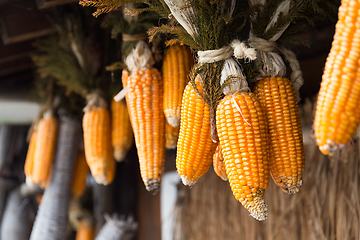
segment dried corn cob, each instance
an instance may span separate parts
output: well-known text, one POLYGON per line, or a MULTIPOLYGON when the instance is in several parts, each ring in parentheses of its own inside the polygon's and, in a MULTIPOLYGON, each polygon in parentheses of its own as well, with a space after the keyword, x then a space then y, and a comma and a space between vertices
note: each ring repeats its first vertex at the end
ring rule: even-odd
POLYGON ((194 60, 190 49, 186 46, 182 46, 177 44, 171 46, 166 50, 164 55, 162 73, 163 71, 164 91, 164 111, 167 121, 171 126, 175 127, 179 126, 180 122, 181 106, 181 101, 183 92, 189 80, 189 73, 194 63, 194 60))
POLYGON ((74 171, 74 175, 72 183, 72 192, 75 197, 80 197, 83 193, 86 187, 86 179, 89 172, 89 168, 86 161, 84 152, 80 151, 77 156, 76 163, 74 171))
POLYGON ((226 84, 223 89, 225 96, 219 103, 217 107, 216 118, 217 131, 219 137, 221 150, 224 159, 227 176, 233 193, 236 199, 249 211, 251 216, 260 221, 267 219, 267 206, 264 200, 264 195, 270 180, 268 157, 268 152, 269 144, 266 117, 255 94, 248 92, 248 85, 239 65, 231 58, 225 61, 222 71, 220 85, 226 84))
POLYGON ((267 207, 264 201, 264 194, 270 179, 268 159, 268 136, 266 118, 257 99, 254 94, 246 92, 238 92, 232 95, 227 95, 220 102, 217 108, 217 112, 216 117, 218 134, 225 163, 226 171, 232 191, 236 199, 249 211, 251 216, 261 221, 267 219, 267 207))
POLYGON ((114 157, 116 161, 121 162, 125 157, 128 151, 131 147, 133 143, 133 134, 127 108, 125 101, 121 101, 117 102, 113 98, 111 103, 112 119, 112 142, 114 150, 114 157))
POLYGON ((273 179, 277 185, 281 187, 284 192, 289 193, 297 193, 302 183, 302 173, 304 169, 304 149, 302 137, 302 132, 299 114, 296 94, 292 84, 287 78, 271 77, 267 77, 257 81, 253 90, 260 102, 268 120, 268 128, 270 140, 269 158, 270 164, 270 172, 273 179))
MULTIPOLYGON (((207 172, 212 162, 212 157, 215 151, 217 145, 211 140, 210 111, 208 106, 199 94, 194 88, 191 83, 188 83, 185 89, 182 101, 180 131, 177 146, 176 167, 184 185, 193 186, 199 178, 207 172)), ((195 82, 200 94, 202 91, 202 85, 200 77, 198 75, 195 82)))
POLYGON ((37 131, 34 127, 33 133, 32 131, 31 135, 28 150, 26 158, 24 167, 24 171, 26 178, 26 184, 30 186, 32 186, 34 185, 32 177, 33 171, 34 155, 37 137, 37 131))
POLYGON ((218 144, 218 145, 215 152, 213 156, 213 165, 214 171, 222 180, 227 181, 228 179, 226 173, 225 163, 224 160, 221 150, 220 144, 218 144))
POLYGON ((78 227, 76 236, 76 240, 93 240, 94 238, 94 229, 95 231, 94 225, 88 222, 83 220, 84 221, 80 221, 79 227, 78 227))
POLYGON ((45 188, 49 180, 49 177, 52 166, 53 159, 56 147, 57 135, 58 126, 58 122, 54 116, 48 111, 38 123, 37 134, 35 146, 33 167, 32 178, 34 183, 39 184, 43 188, 45 188))
MULTIPOLYGON (((165 158, 165 120, 163 106, 163 84, 161 74, 157 69, 152 67, 154 64, 152 53, 147 44, 142 40, 137 42, 136 46, 127 57, 125 62, 130 72, 123 70, 122 80, 124 88, 122 91, 126 90, 126 100, 131 123, 133 129, 139 160, 141 177, 148 191, 159 191, 161 178, 164 170, 165 158)), ((115 97, 117 100, 121 92, 115 97)))
POLYGON ((133 71, 129 77, 123 78, 123 85, 127 87, 128 91, 126 95, 126 99, 128 107, 130 119, 135 138, 135 141, 139 158, 141 175, 146 188, 149 191, 157 191, 160 186, 161 176, 164 170, 165 152, 165 120, 163 112, 163 94, 161 74, 156 68, 137 71, 133 71))
POLYGON ((88 104, 85 108, 85 113, 83 117, 84 144, 85 156, 92 175, 97 183, 105 185, 109 184, 113 181, 115 172, 115 164, 111 140, 111 120, 109 111, 106 107, 106 102, 100 97, 99 93, 96 92, 88 96, 88 104))
POLYGON ((177 144, 177 140, 179 135, 180 126, 175 127, 171 126, 167 121, 165 124, 165 143, 166 149, 175 149, 177 144))
POLYGON ((359 26, 360 22, 359 2, 351 0, 342 0, 338 15, 334 38, 331 50, 326 61, 324 72, 317 102, 314 125, 316 141, 322 153, 331 155, 348 143, 358 127, 360 120, 360 110, 357 105, 360 101, 360 67, 359 63, 360 57, 360 30, 359 26))

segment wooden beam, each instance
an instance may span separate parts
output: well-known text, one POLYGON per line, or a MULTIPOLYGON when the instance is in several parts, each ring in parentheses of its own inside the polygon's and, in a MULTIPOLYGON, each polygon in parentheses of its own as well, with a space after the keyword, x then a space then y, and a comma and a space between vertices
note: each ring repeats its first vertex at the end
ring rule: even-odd
POLYGON ((52 7, 69 3, 77 2, 79 0, 36 0, 37 5, 39 9, 42 9, 52 7))
POLYGON ((10 3, 7 3, 0 5, 0 24, 1 36, 4 44, 7 45, 41 37, 55 32, 55 30, 49 22, 43 12, 38 9, 36 3, 32 0, 33 1, 25 0, 18 0, 10 3))

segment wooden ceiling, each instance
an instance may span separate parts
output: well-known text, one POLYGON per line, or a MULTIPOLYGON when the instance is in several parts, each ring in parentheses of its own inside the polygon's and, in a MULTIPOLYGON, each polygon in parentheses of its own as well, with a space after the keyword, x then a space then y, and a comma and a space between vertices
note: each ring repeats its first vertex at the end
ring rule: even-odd
POLYGON ((28 90, 31 86, 33 75, 34 66, 29 56, 34 52, 33 41, 37 39, 48 35, 55 32, 48 20, 45 13, 48 8, 72 2, 76 2, 76 0, 0 0, 0 33, 1 37, 0 42, 0 93, 2 97, 10 92, 22 92, 28 90))
MULTIPOLYGON (((0 98, 4 98, 5 94, 18 92, 17 96, 27 92, 32 87, 32 83, 34 76, 34 65, 31 60, 30 56, 35 50, 32 44, 34 40, 48 35, 55 32, 45 14, 47 9, 72 2, 76 2, 79 0, 0 0, 0 98)), ((334 31, 335 22, 326 21, 328 22, 321 22, 308 31, 301 33, 298 37, 311 42, 311 48, 307 48, 302 46, 295 46, 293 49, 301 63, 305 79, 305 83, 301 90, 301 94, 316 94, 318 90, 325 58, 329 52, 334 31)))

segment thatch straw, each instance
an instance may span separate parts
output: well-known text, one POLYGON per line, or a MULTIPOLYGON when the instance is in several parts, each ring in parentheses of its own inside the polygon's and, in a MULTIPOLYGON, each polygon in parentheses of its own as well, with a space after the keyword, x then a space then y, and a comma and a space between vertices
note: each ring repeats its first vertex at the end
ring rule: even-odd
MULTIPOLYGON (((303 127, 306 159, 302 186, 299 193, 292 195, 285 194, 272 181, 264 197, 268 203, 269 218, 263 222, 259 222, 252 218, 240 203, 236 201, 231 192, 228 182, 223 181, 211 170, 199 180, 197 184, 191 189, 180 185, 177 207, 177 220, 174 240, 223 239, 260 239, 264 240, 279 239, 295 240, 304 239, 326 239, 331 240, 360 239, 360 203, 359 182, 360 178, 359 159, 360 142, 356 140, 348 146, 347 151, 343 151, 341 155, 331 159, 321 154, 313 140, 309 138, 312 130, 311 125, 308 123, 303 127)), ((304 114, 310 116, 312 110, 310 110, 304 114)))

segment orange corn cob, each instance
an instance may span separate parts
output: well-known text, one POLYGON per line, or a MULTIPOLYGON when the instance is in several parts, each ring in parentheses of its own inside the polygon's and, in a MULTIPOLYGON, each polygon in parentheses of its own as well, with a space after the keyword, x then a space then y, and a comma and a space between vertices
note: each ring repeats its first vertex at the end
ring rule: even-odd
POLYGON ((113 181, 115 172, 115 162, 113 156, 113 151, 111 141, 111 122, 109 110, 103 107, 99 107, 85 112, 83 119, 84 143, 84 147, 86 160, 89 167, 92 175, 98 184, 108 185, 113 181))
POLYGON ((127 107, 124 101, 116 102, 113 98, 111 103, 112 117, 112 142, 114 150, 114 157, 116 161, 121 162, 125 158, 128 151, 131 147, 133 143, 133 134, 130 121, 128 112, 127 107))
POLYGON ((76 163, 74 170, 73 180, 72 185, 72 192, 75 197, 80 197, 83 193, 86 187, 86 179, 89 172, 89 168, 86 162, 85 156, 84 152, 80 151, 77 156, 76 163))
POLYGON ((86 221, 81 221, 77 230, 76 236, 76 240, 93 240, 94 238, 94 230, 95 230, 93 225, 92 225, 86 221))
POLYGON ((186 85, 189 80, 189 74, 192 67, 194 63, 194 59, 190 49, 186 46, 182 46, 177 44, 171 46, 166 50, 164 55, 162 73, 163 71, 164 91, 164 112, 168 122, 171 126, 175 127, 179 126, 180 122, 181 106, 182 95, 186 85))
POLYGON ((26 183, 29 185, 33 185, 33 182, 32 177, 33 171, 34 155, 37 137, 37 130, 34 129, 34 130, 31 134, 28 150, 26 158, 24 167, 24 171, 26 178, 26 183))
POLYGON ((222 180, 227 181, 228 179, 226 173, 225 163, 224 160, 221 150, 220 144, 218 144, 218 145, 215 152, 213 156, 213 165, 214 171, 222 180))
POLYGON ((175 149, 177 144, 177 138, 178 140, 180 126, 175 127, 171 126, 167 121, 165 124, 165 141, 166 149, 175 149))
MULTIPOLYGON (((182 102, 181 116, 180 131, 177 146, 176 167, 184 185, 192 186, 203 175, 207 172, 212 162, 212 158, 217 145, 212 141, 211 136, 210 115, 210 111, 208 106, 197 92, 196 92, 191 83, 188 83, 185 89, 182 102)), ((198 76, 195 82, 200 93, 202 91, 202 85, 198 76)))
POLYGON ((32 178, 34 183, 38 184, 43 188, 45 188, 49 180, 49 177, 52 166, 53 159, 55 151, 57 138, 58 122, 55 117, 50 114, 46 113, 44 117, 40 120, 38 124, 36 141, 35 146, 33 167, 32 178))
POLYGON ((270 172, 273 179, 277 185, 281 187, 284 192, 289 193, 297 193, 302 183, 302 173, 304 169, 304 149, 302 136, 302 132, 299 114, 296 94, 292 82, 285 78, 273 77, 268 77, 257 81, 253 92, 256 94, 267 117, 270 142, 269 156, 270 164, 270 172))
POLYGON ((331 50, 327 58, 317 102, 314 125, 316 141, 322 153, 331 155, 348 143, 358 127, 360 120, 360 109, 358 105, 360 101, 360 29, 360 13, 359 11, 360 5, 359 1, 349 0, 342 0, 338 15, 334 38, 331 50))
POLYGON ((232 191, 236 199, 249 211, 251 216, 261 221, 267 219, 267 207, 264 201, 264 193, 268 186, 270 178, 268 158, 268 135, 266 117, 259 103, 254 94, 245 92, 240 93, 238 92, 232 95, 226 95, 220 102, 218 106, 216 115, 217 129, 228 178, 232 191))
POLYGON ((156 68, 137 71, 133 71, 130 77, 125 69, 123 72, 123 86, 129 87, 126 95, 126 99, 131 123, 133 130, 139 159, 141 176, 147 190, 150 191, 157 191, 160 186, 161 177, 164 171, 165 157, 165 120, 163 110, 163 90, 161 74, 156 68))

